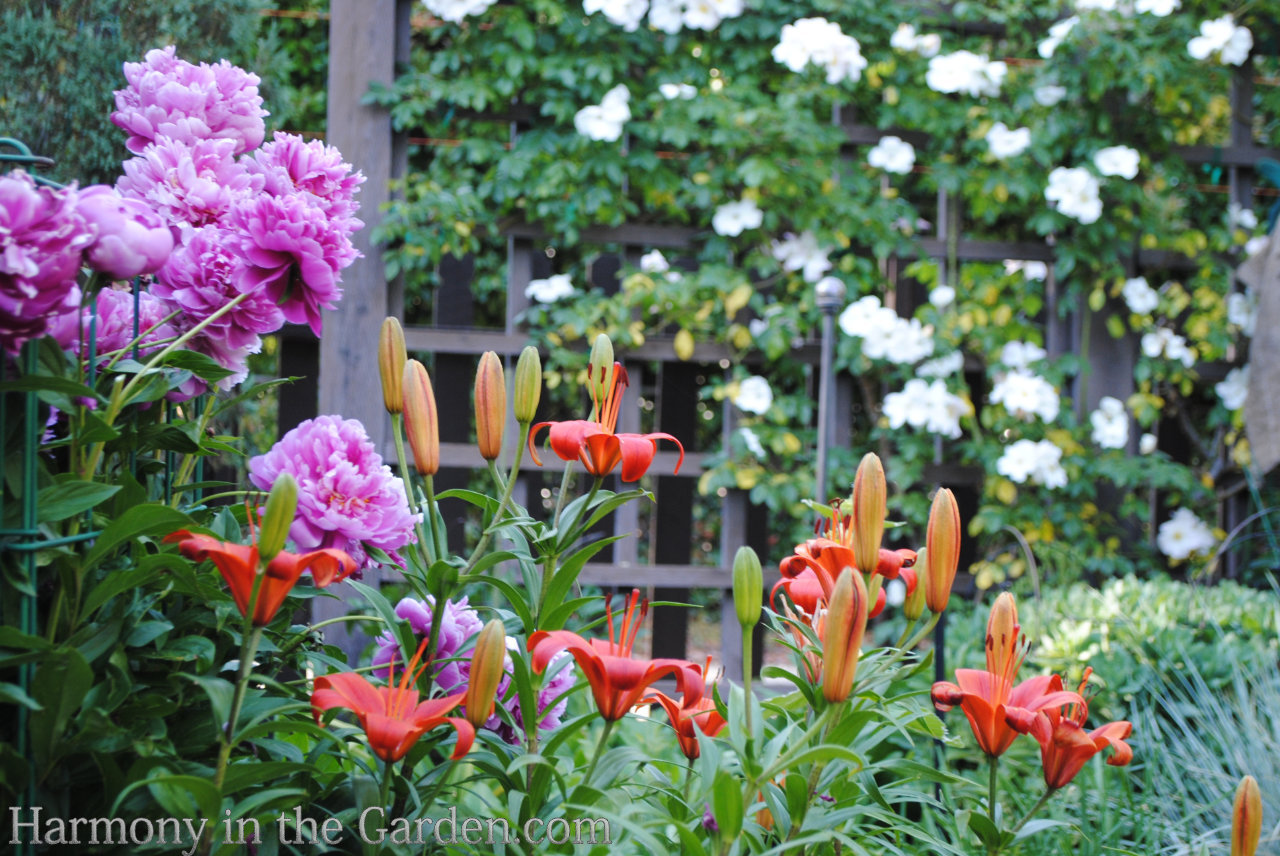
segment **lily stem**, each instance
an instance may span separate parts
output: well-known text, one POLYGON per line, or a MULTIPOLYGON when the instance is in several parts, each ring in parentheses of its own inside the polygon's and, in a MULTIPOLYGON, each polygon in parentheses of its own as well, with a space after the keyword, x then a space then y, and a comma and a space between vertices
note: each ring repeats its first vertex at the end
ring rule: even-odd
POLYGON ((1052 789, 1047 789, 1046 791, 1032 807, 1017 823, 1010 831, 1013 835, 1019 832, 1022 828, 1048 801, 1055 791, 1052 789))
POLYGON ((613 720, 606 720, 598 743, 593 756, 582 781, 583 785, 588 785, 594 773, 595 768, 603 754, 610 735, 615 723, 613 720))
POLYGON ((996 807, 998 783, 998 770, 999 760, 998 756, 989 756, 989 778, 988 811, 993 824, 998 824, 996 807))
MULTIPOLYGON (((492 539, 494 529, 502 520, 512 497, 524 451, 525 443, 521 442, 517 445, 511 470, 504 484, 495 464, 491 462, 490 466, 497 483, 502 486, 503 492, 491 523, 482 536, 461 573, 464 576, 470 572, 484 555, 492 539)), ((520 425, 522 436, 528 432, 528 423, 520 425)))
POLYGON ((560 517, 564 507, 572 477, 573 461, 566 461, 564 473, 556 506, 552 521, 553 528, 558 526, 560 517))

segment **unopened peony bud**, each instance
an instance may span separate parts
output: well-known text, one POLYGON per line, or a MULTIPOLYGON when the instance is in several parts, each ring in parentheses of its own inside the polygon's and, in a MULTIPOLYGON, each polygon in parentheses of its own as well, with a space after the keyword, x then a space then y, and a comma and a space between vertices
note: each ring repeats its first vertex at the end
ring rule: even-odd
POLYGON ((836 583, 828 607, 822 636, 823 650, 823 696, 829 702, 835 703, 844 701, 850 693, 857 668, 861 644, 868 616, 868 597, 861 573, 845 567, 836 583))
POLYGON ((603 401, 608 395, 612 387, 612 378, 614 367, 614 350, 611 341, 607 335, 602 333, 598 335, 593 344, 589 359, 588 372, 588 385, 592 392, 592 401, 603 401))
POLYGON ((408 360, 404 366, 403 383, 405 433, 412 451, 416 469, 420 475, 433 475, 438 471, 440 452, 437 408, 430 378, 424 366, 418 360, 408 360))
POLYGON ((763 579, 762 565, 756 552, 750 546, 743 546, 738 549, 734 559, 732 576, 734 604, 739 622, 745 633, 758 622, 762 611, 763 579))
POLYGON ((502 363, 495 352, 487 351, 481 357, 475 380, 475 404, 477 441, 481 455, 487 460, 493 461, 501 454, 506 415, 506 393, 505 378, 502 363))
POLYGON ((472 657, 469 681, 466 689, 464 703, 466 719, 476 728, 481 728, 493 713, 496 693, 503 676, 506 653, 505 630, 503 623, 498 619, 491 619, 479 633, 472 657))
POLYGON ((514 387, 513 413, 518 424, 527 425, 534 420, 539 402, 542 386, 542 369, 538 350, 533 346, 525 346, 517 362, 514 387))
POLYGON ((261 529, 258 540, 259 557, 262 562, 269 562, 284 548, 287 537, 294 520, 298 502, 298 485, 293 475, 283 472, 273 483, 261 521, 261 529))
POLYGON ((925 589, 927 606, 933 613, 940 613, 946 608, 959 562, 960 540, 960 520, 958 508, 953 494, 949 489, 941 488, 935 494, 930 512, 926 538, 925 589))
POLYGON ((1254 856, 1260 839, 1262 820, 1262 802, 1259 786, 1254 776, 1246 775, 1241 781, 1236 792, 1233 806, 1231 844, 1230 856, 1254 856))
POLYGON ((854 560, 859 570, 869 574, 874 572, 878 565, 880 548, 883 535, 887 501, 887 487, 882 464, 876 453, 867 453, 861 461, 856 473, 852 497, 852 508, 854 532, 854 560))
POLYGON ((385 408, 390 414, 402 413, 403 408, 403 386, 404 368, 407 357, 406 347, 402 327, 396 317, 387 317, 381 327, 378 350, 379 368, 385 408))
POLYGON ((1012 594, 1005 591, 998 596, 990 614, 987 630, 986 649, 988 671, 1012 684, 1014 676, 1021 661, 1021 654, 1019 650, 1021 632, 1017 614, 1016 603, 1012 594))

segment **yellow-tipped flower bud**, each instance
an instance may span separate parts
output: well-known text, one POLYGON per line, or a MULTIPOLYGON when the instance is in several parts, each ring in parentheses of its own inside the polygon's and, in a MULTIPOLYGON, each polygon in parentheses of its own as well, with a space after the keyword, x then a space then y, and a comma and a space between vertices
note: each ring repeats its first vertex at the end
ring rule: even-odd
POLYGON ((538 350, 533 346, 526 346, 521 353, 517 363, 515 374, 513 412, 518 424, 527 425, 534 420, 539 402, 542 388, 542 369, 538 350))
POLYGON ((407 357, 406 347, 402 327, 396 317, 387 317, 382 324, 379 340, 379 366, 385 409, 392 414, 402 413, 403 408, 403 385, 404 367, 407 357))
POLYGON ((439 469, 440 448, 437 407, 430 378, 424 366, 418 360, 408 360, 404 367, 403 381, 405 433, 413 454, 415 466, 420 475, 434 475, 439 469))
POLYGON ((476 728, 480 728, 493 714, 496 692, 504 674, 506 651, 504 624, 498 619, 492 619, 484 627, 478 636, 472 659, 469 681, 466 689, 464 703, 466 719, 476 728))
POLYGON ((940 488, 934 497, 929 516, 926 539, 926 561, 924 565, 924 586, 927 606, 933 613, 940 613, 946 608, 958 566, 961 536, 959 511, 953 494, 949 489, 940 488))
POLYGON ((1260 839, 1262 823, 1262 803, 1259 785, 1253 776, 1247 774, 1241 781, 1236 792, 1233 807, 1231 845, 1230 856, 1254 856, 1260 839))
POLYGON ((990 613, 987 630, 986 653, 989 672, 1008 681, 1011 686, 1022 659, 1020 641, 1021 631, 1018 619, 1015 599, 1011 593, 1005 592, 998 596, 990 613))
POLYGON ((861 645, 868 617, 868 597, 862 574, 846 566, 838 579, 829 602, 822 633, 823 653, 823 696, 829 702, 835 703, 844 701, 850 693, 858 665, 861 645))
POLYGON ((475 380, 475 404, 477 441, 481 455, 487 460, 493 461, 501 454, 506 416, 506 389, 504 371, 501 361, 495 352, 487 351, 481 357, 475 380))
POLYGON ((852 496, 852 505, 854 533, 853 549, 855 562, 859 570, 867 574, 874 573, 879 561, 879 552, 883 536, 887 505, 887 486, 882 464, 876 453, 867 453, 861 461, 856 473, 852 496))
POLYGON ((602 333, 597 336, 593 344, 589 359, 588 372, 588 384, 592 391, 592 401, 602 401, 606 399, 613 385, 612 378, 614 367, 614 350, 611 341, 607 335, 602 333))
POLYGON ((267 563, 283 550, 290 529, 295 517, 298 500, 298 485, 293 475, 283 472, 273 483, 262 518, 258 541, 259 557, 263 563, 267 563))
POLYGON ((750 546, 741 546, 734 557, 732 576, 734 604, 738 619, 745 633, 758 622, 762 611, 763 597, 763 573, 761 561, 755 551, 750 546))
MULTIPOLYGON (((922 576, 920 571, 916 569, 917 581, 914 590, 909 593, 903 603, 902 610, 904 617, 910 621, 916 621, 922 616, 926 605, 926 598, 927 580, 922 576)), ((927 548, 918 553, 915 568, 919 569, 922 561, 927 555, 927 548)))

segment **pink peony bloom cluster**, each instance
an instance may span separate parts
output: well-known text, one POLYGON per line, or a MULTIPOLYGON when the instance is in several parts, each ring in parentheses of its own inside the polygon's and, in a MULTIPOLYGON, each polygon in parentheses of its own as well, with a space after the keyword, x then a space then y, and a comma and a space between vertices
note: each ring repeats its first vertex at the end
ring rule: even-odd
POLYGON ((263 490, 269 490, 281 473, 292 473, 300 488, 297 512, 290 533, 300 552, 333 547, 349 553, 363 568, 375 565, 368 555, 365 544, 382 550, 395 558, 395 551, 416 539, 414 528, 420 517, 410 511, 403 482, 385 466, 360 421, 325 415, 299 423, 265 454, 251 459, 248 466, 251 483, 263 490))
POLYGON ((262 191, 262 179, 250 176, 243 163, 234 158, 234 141, 222 139, 201 140, 191 143, 174 139, 162 138, 146 147, 140 155, 123 163, 124 175, 118 179, 116 187, 121 193, 144 201, 168 221, 184 239, 192 229, 225 221, 235 200, 248 197, 262 191))
POLYGON ((242 154, 261 146, 265 132, 264 117, 268 115, 258 94, 259 76, 244 71, 224 60, 213 66, 203 63, 197 66, 177 58, 173 46, 148 52, 143 63, 124 63, 124 73, 129 87, 115 92, 117 111, 110 116, 112 122, 129 133, 126 145, 134 154, 141 154, 148 143, 162 137, 176 139, 189 143, 210 139, 227 139, 235 142, 234 154, 242 154))
POLYGON ((0 178, 0 344, 8 355, 16 354, 25 342, 45 334, 52 319, 67 312, 77 312, 81 296, 76 281, 84 251, 95 238, 76 209, 77 194, 73 188, 58 190, 38 186, 26 172, 16 171, 0 178))
POLYGON ((90 266, 118 280, 124 280, 155 271, 167 261, 174 245, 173 234, 167 223, 152 209, 138 200, 123 197, 113 188, 98 184, 80 191, 77 203, 77 211, 96 234, 95 240, 87 249, 86 260, 90 266))
MULTIPOLYGON (((436 687, 448 694, 464 691, 469 680, 474 641, 485 622, 464 596, 459 601, 445 601, 434 663, 429 672, 436 687)), ((570 655, 563 651, 553 659, 538 697, 539 729, 550 730, 559 726, 567 706, 567 692, 576 684, 576 673, 570 655)), ((510 692, 513 669, 509 655, 518 651, 518 644, 508 635, 507 646, 509 652, 504 675, 498 686, 496 695, 499 704, 506 708, 515 724, 515 729, 495 712, 483 726, 495 732, 510 744, 517 743, 524 726, 518 695, 510 692)), ((434 601, 429 595, 425 601, 404 597, 394 609, 399 617, 409 622, 414 634, 421 639, 429 638, 434 615, 434 601)), ((379 636, 372 660, 374 675, 389 676, 392 662, 403 666, 395 636, 389 631, 379 636)))
POLYGON ((72 351, 83 359, 90 359, 88 342, 93 341, 93 352, 99 362, 113 356, 139 338, 139 354, 145 354, 176 337, 177 333, 165 317, 171 312, 165 303, 145 291, 138 293, 135 308, 135 296, 130 289, 104 288, 95 295, 96 307, 87 306, 82 310, 61 315, 51 323, 49 333, 63 348, 72 351))

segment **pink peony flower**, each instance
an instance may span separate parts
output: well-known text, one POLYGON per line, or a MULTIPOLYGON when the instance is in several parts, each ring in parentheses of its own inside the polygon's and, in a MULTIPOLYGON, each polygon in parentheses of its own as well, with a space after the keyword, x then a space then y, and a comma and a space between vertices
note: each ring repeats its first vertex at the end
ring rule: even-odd
POLYGON ((174 247, 173 235, 167 223, 147 205, 136 199, 124 198, 109 186, 95 185, 81 190, 78 195, 77 210, 88 226, 96 231, 95 241, 87 250, 87 261, 90 266, 119 281, 155 272, 168 258, 174 247))
MULTIPOLYGON (((208 317, 239 295, 234 283, 235 272, 241 260, 238 254, 239 236, 227 229, 211 225, 193 230, 187 242, 173 253, 151 286, 151 293, 172 310, 182 310, 178 323, 184 331, 208 317)), ((263 292, 256 292, 194 336, 187 346, 211 357, 234 374, 218 383, 221 388, 229 389, 247 376, 247 357, 261 350, 261 336, 275 332, 285 323, 282 312, 263 292)))
POLYGON ((355 221, 329 218, 319 204, 307 194, 295 193, 287 196, 259 196, 236 206, 231 213, 231 224, 242 235, 240 250, 246 262, 237 273, 237 287, 241 292, 264 290, 280 307, 286 320, 296 323, 307 323, 318 337, 322 328, 321 310, 332 308, 342 294, 339 273, 361 255, 351 244, 349 236, 355 221))
POLYGON ((305 421, 287 433, 269 452, 249 460, 250 481, 262 490, 268 490, 282 472, 292 473, 299 485, 298 514, 289 532, 300 551, 334 547, 348 552, 363 568, 373 565, 364 548, 365 543, 390 553, 415 540, 414 527, 420 516, 410 512, 403 482, 384 464, 360 422, 324 415, 305 421))
POLYGON ((135 296, 130 289, 104 288, 96 294, 96 317, 92 306, 60 316, 51 323, 49 333, 64 349, 71 350, 83 359, 89 359, 90 353, 87 344, 92 336, 94 357, 100 362, 129 345, 140 336, 139 353, 144 354, 160 346, 158 342, 175 339, 178 334, 174 327, 165 319, 172 309, 145 291, 138 294, 135 314, 135 296))
MULTIPOLYGON (((266 143, 244 162, 248 172, 265 178, 264 191, 275 196, 287 196, 299 191, 311 194, 330 218, 353 218, 359 207, 354 196, 365 179, 361 173, 352 171, 351 165, 342 161, 342 155, 335 147, 327 146, 320 140, 306 141, 299 135, 276 132, 271 142, 266 143)), ((352 230, 360 228, 360 221, 352 219, 352 230)))
POLYGON ((39 186, 22 170, 0 177, 0 345, 7 354, 16 354, 24 343, 45 334, 51 320, 78 307, 81 295, 76 283, 84 251, 93 241, 94 235, 76 211, 76 192, 74 188, 59 190, 39 186))
POLYGON ((159 138, 168 137, 191 143, 211 139, 228 139, 234 141, 234 154, 242 154, 260 146, 266 133, 263 118, 267 115, 258 92, 259 78, 223 60, 213 67, 203 62, 198 66, 177 58, 173 46, 148 52, 143 63, 124 63, 123 70, 129 87, 114 92, 117 109, 111 116, 112 122, 129 133, 126 145, 133 153, 142 153, 147 144, 159 138))
POLYGON ((146 146, 140 155, 123 162, 123 174, 115 185, 122 195, 142 200, 171 224, 179 228, 182 242, 191 228, 223 222, 235 201, 261 191, 263 179, 250 174, 234 156, 235 141, 225 139, 203 140, 192 143, 171 139, 161 139, 146 146))

